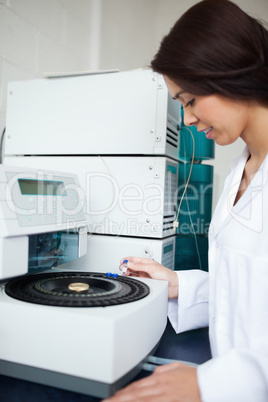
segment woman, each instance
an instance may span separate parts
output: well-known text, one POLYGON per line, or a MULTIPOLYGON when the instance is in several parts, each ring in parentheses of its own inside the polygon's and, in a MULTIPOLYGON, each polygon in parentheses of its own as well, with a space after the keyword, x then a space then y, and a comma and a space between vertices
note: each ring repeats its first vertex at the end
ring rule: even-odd
POLYGON ((128 257, 128 275, 148 276, 154 279, 169 280, 169 318, 175 330, 179 332, 209 325, 210 339, 213 358, 196 369, 183 364, 175 363, 157 369, 154 374, 127 387, 116 394, 110 401, 196 401, 261 402, 268 401, 268 155, 268 33, 262 25, 228 0, 204 0, 192 7, 181 17, 162 42, 160 49, 152 62, 153 71, 163 74, 170 94, 181 102, 184 108, 184 121, 187 126, 195 125, 200 132, 205 131, 207 137, 220 145, 229 145, 241 137, 246 146, 241 156, 233 163, 211 223, 209 238, 209 273, 196 270, 172 272, 152 260, 128 257))

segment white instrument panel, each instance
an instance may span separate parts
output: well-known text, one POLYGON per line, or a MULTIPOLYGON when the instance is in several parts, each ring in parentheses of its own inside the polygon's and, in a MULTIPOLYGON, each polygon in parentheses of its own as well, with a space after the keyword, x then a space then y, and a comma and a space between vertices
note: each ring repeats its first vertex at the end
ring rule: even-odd
POLYGON ((179 132, 181 120, 180 104, 172 99, 168 91, 162 76, 151 71, 152 70, 139 70, 113 73, 42 79, 9 83, 8 98, 5 151, 7 155, 122 155, 166 155, 178 160, 179 150, 179 132))
POLYGON ((84 200, 80 198, 83 193, 78 182, 76 175, 45 170, 29 169, 30 168, 0 165, 0 237, 7 237, 25 234, 30 234, 60 230, 69 228, 81 222, 84 227, 85 216, 84 211, 84 200))

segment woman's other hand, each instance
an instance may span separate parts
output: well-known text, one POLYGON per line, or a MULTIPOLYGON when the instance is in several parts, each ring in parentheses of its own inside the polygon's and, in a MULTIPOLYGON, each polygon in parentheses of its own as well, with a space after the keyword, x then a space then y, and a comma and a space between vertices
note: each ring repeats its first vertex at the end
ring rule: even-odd
POLYGON ((148 377, 133 383, 118 392, 112 397, 106 400, 108 402, 124 402, 129 401, 138 402, 142 401, 147 402, 187 402, 200 402, 201 400, 197 378, 196 368, 176 362, 171 364, 165 365, 157 368, 152 375, 148 377))

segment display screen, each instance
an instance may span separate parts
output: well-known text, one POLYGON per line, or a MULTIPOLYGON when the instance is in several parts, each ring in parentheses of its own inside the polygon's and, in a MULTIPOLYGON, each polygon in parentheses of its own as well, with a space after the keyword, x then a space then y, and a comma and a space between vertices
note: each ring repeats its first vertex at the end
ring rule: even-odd
POLYGON ((65 196, 67 195, 65 189, 64 182, 60 181, 43 180, 27 179, 18 179, 19 184, 21 192, 24 195, 43 195, 50 196, 48 195, 57 196, 65 196))

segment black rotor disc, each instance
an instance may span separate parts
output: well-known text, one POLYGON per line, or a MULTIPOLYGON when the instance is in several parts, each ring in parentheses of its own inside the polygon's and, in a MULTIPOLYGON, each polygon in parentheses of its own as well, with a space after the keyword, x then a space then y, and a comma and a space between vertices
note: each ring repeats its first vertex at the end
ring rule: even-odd
POLYGON ((5 287, 6 294, 13 298, 23 301, 37 304, 67 307, 95 307, 116 305, 135 301, 146 297, 150 291, 148 286, 142 282, 126 276, 119 276, 115 278, 107 277, 105 273, 83 272, 56 272, 32 275, 20 276, 9 281, 5 287))

